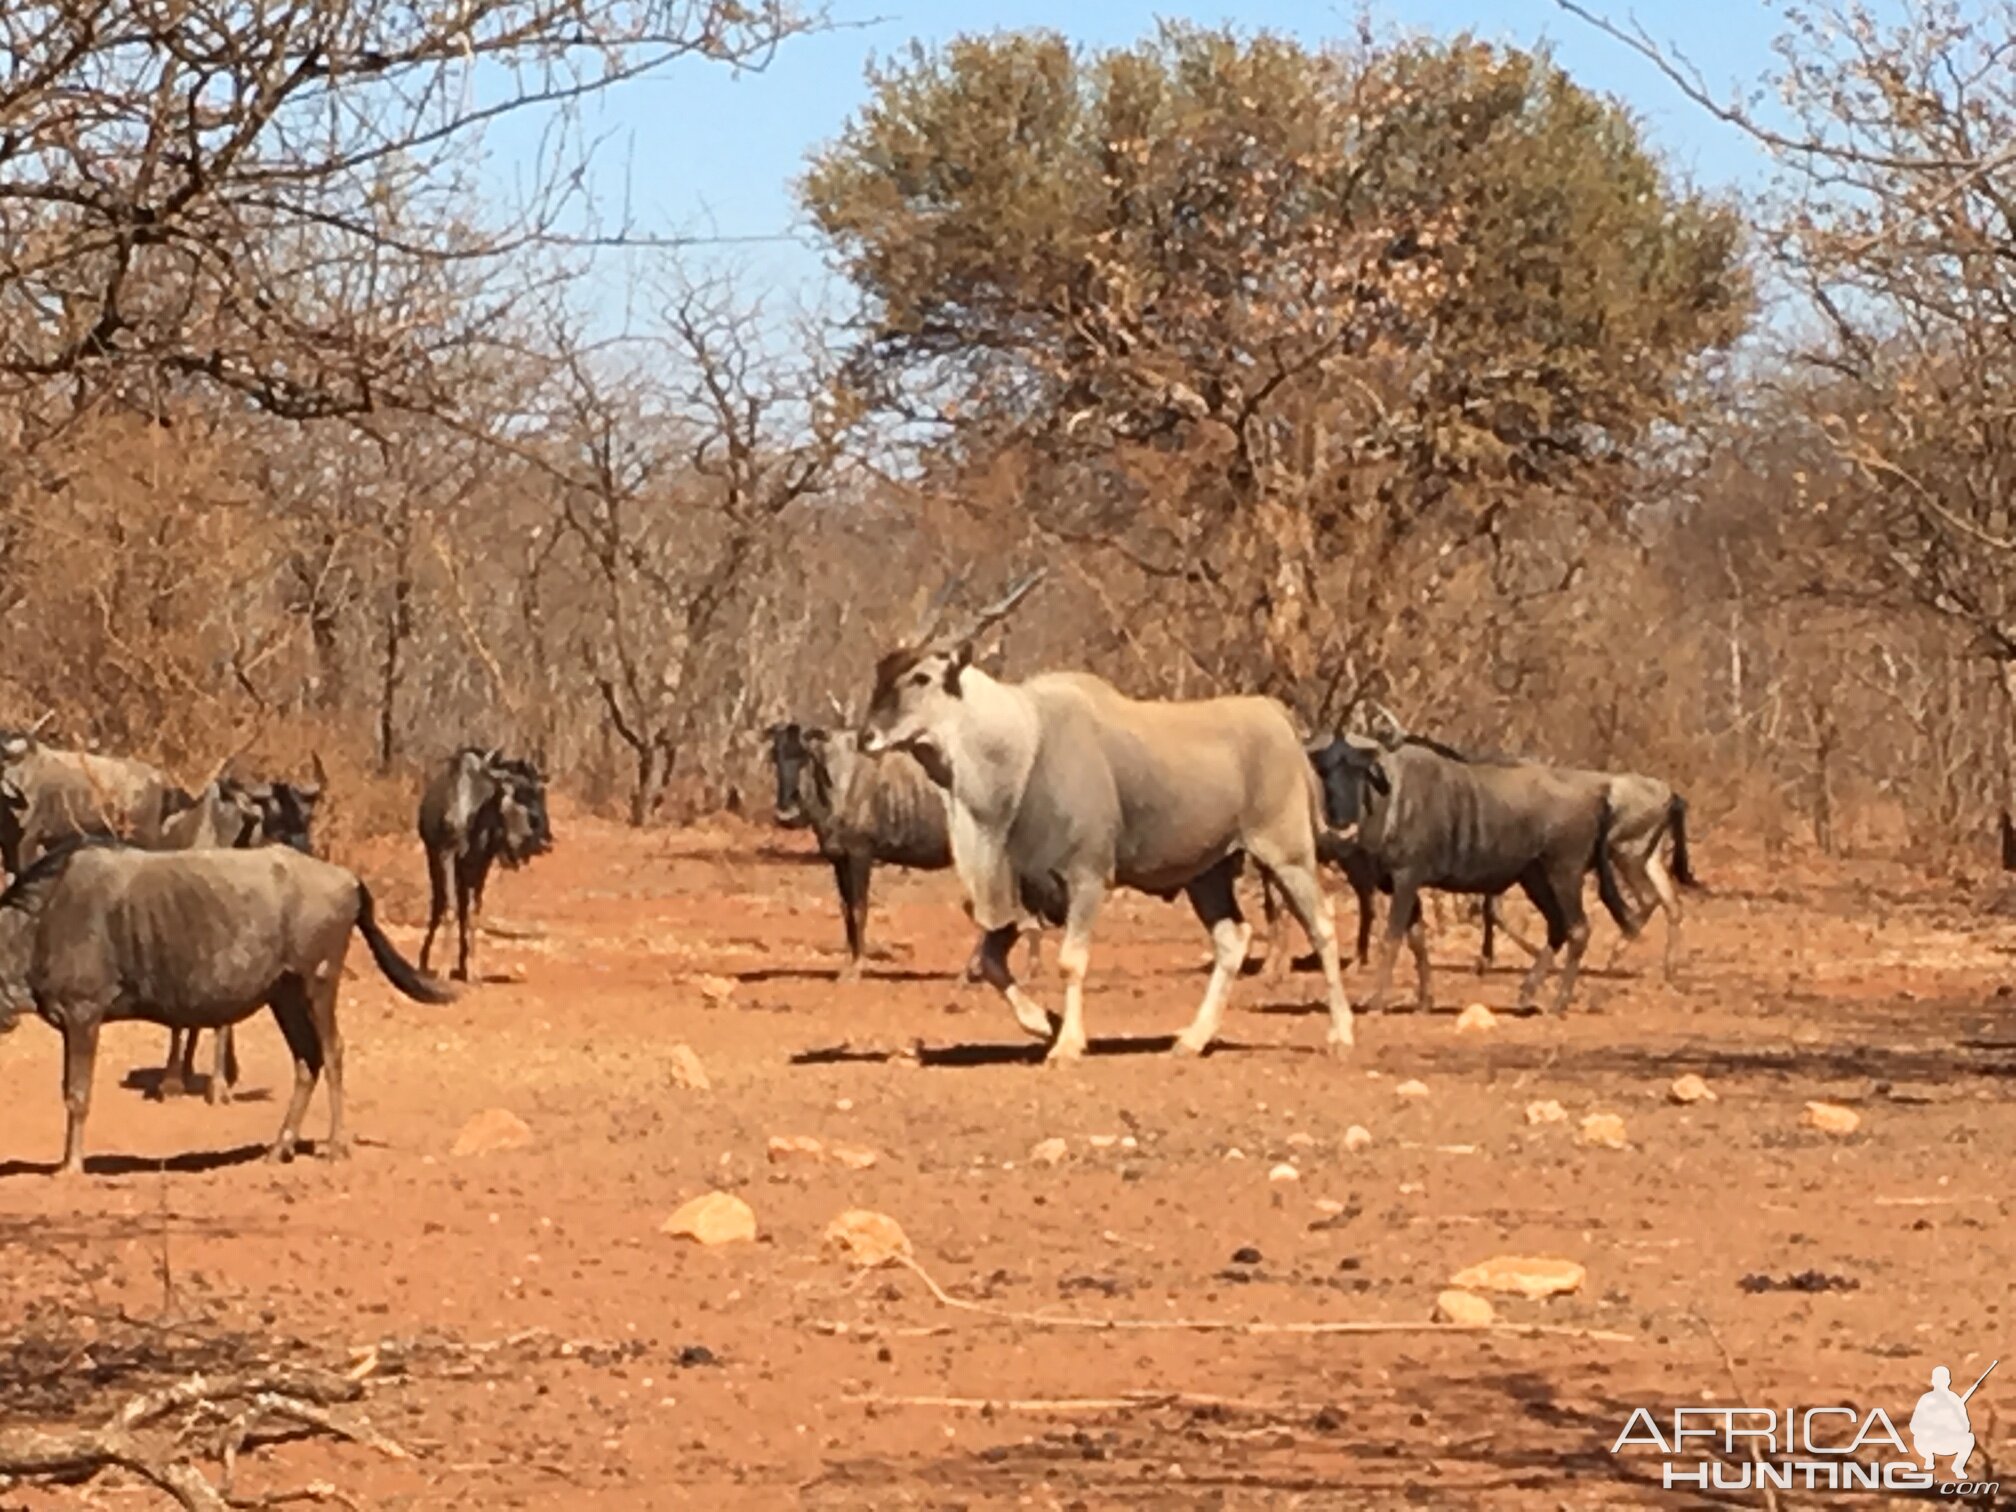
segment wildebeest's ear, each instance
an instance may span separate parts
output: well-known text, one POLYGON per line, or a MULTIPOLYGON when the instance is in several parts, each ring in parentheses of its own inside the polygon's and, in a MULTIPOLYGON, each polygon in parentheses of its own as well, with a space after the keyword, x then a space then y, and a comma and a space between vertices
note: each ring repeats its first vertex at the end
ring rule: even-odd
POLYGON ((1375 792, 1385 795, 1392 791, 1391 779, 1384 767, 1383 762, 1375 758, 1365 765, 1364 770, 1366 779, 1375 792))

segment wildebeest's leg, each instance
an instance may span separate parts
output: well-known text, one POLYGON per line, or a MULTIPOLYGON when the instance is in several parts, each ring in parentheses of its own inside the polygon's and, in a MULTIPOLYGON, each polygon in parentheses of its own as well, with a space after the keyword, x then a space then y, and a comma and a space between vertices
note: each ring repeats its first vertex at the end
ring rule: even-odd
POLYGON ((1047 1041, 1051 1040, 1057 1031, 1058 1021, 1048 1014, 1017 985, 1008 964, 1008 956, 1019 933, 1019 925, 1011 924, 985 934, 979 943, 974 959, 980 977, 1002 994, 1009 1003, 1019 1025, 1032 1036, 1047 1041))
MULTIPOLYGON (((1487 940, 1492 932, 1501 933, 1530 958, 1538 955, 1540 947, 1519 932, 1503 914, 1504 894, 1488 895, 1485 899, 1487 940)), ((1483 956, 1487 960, 1491 959, 1491 951, 1486 949, 1483 956)))
MULTIPOLYGON (((1554 879, 1544 873, 1529 874, 1520 879, 1521 888, 1546 921, 1547 933, 1543 947, 1536 952, 1533 963, 1521 984, 1518 1001, 1521 1009, 1537 1009, 1539 989, 1552 967, 1555 953, 1568 939, 1568 921, 1565 903, 1557 891, 1554 879)), ((1579 892, 1580 880, 1578 876, 1575 886, 1579 892)))
POLYGON ((1566 1012, 1590 937, 1590 925, 1584 903, 1583 874, 1580 865, 1553 877, 1551 890, 1557 899, 1558 915, 1550 917, 1549 944, 1557 949, 1565 937, 1567 949, 1554 1006, 1555 1014, 1566 1012), (1561 924, 1559 930, 1555 926, 1556 916, 1561 924))
POLYGON ((89 1108, 100 1025, 96 1011, 64 1020, 64 1100, 67 1114, 65 1152, 59 1175, 83 1174, 83 1131, 89 1108))
POLYGON ((1664 960, 1664 976, 1670 982, 1676 979, 1682 919, 1681 905, 1674 883, 1656 849, 1647 858, 1644 870, 1648 881, 1656 893, 1658 904, 1665 909, 1668 921, 1664 960))
POLYGON ((1418 919, 1417 906, 1419 887, 1413 878, 1403 873, 1395 875, 1384 940, 1381 945, 1373 990, 1367 1004, 1367 1012, 1383 1011, 1390 988, 1393 970, 1401 938, 1418 919))
POLYGON ((343 1047, 337 1019, 338 992, 342 971, 341 955, 327 964, 324 975, 309 986, 308 993, 314 1031, 321 1050, 330 1112, 330 1130, 328 1144, 322 1153, 330 1160, 346 1158, 350 1152, 344 1125, 343 1047))
MULTIPOLYGON (((1266 980, 1275 981, 1285 976, 1291 968, 1293 954, 1283 934, 1281 923, 1282 910, 1276 884, 1264 870, 1260 874, 1261 898, 1267 945, 1262 974, 1266 980)), ((1193 907, 1200 908, 1199 916, 1214 933, 1214 952, 1217 945, 1214 921, 1202 913, 1194 892, 1192 898, 1193 907)), ((1242 924, 1250 945, 1251 928, 1242 924)))
POLYGON ((1426 942, 1420 897, 1417 892, 1413 919, 1408 927, 1407 937, 1417 970, 1417 985, 1416 1004, 1418 1011, 1429 1011, 1433 1006, 1432 983, 1430 956, 1426 942))
POLYGON ((1028 943, 1028 962, 1025 974, 1030 981, 1040 980, 1041 970, 1041 951, 1042 929, 1040 924, 1033 924, 1026 932, 1028 943))
POLYGON ((451 975, 458 980, 469 982, 473 953, 474 917, 480 906, 480 900, 487 864, 485 860, 469 857, 458 857, 454 863, 455 898, 458 932, 458 963, 451 975))
POLYGON ((292 1159, 298 1140, 300 1127, 323 1063, 323 1054, 305 984, 291 976, 280 983, 269 1002, 295 1063, 295 1085, 277 1137, 268 1151, 268 1158, 277 1161, 292 1159))
POLYGON ((167 1056, 158 1080, 155 1096, 162 1099, 181 1096, 186 1093, 189 1068, 193 1055, 195 1031, 171 1027, 167 1056))
POLYGON ((1331 1025, 1327 1039, 1331 1054, 1341 1056, 1349 1052, 1354 1043, 1354 1026, 1351 1007, 1344 990, 1337 942, 1334 907, 1322 889, 1314 862, 1301 863, 1256 856, 1256 860, 1273 875, 1288 907, 1311 941, 1323 969, 1331 1025))
POLYGON ((871 856, 858 853, 837 858, 833 863, 839 894, 849 959, 837 974, 837 979, 844 982, 857 980, 861 975, 866 947, 865 940, 869 893, 873 862, 871 856))
POLYGON ((1357 907, 1357 929, 1355 951, 1355 963, 1362 967, 1369 961, 1371 936, 1374 928, 1376 886, 1368 880, 1362 883, 1354 878, 1353 885, 1357 907))
MULTIPOLYGON (((206 1103, 213 1105, 221 1103, 228 1104, 232 1101, 230 1086, 236 1075, 236 1061, 232 1027, 227 1025, 213 1031, 213 1050, 211 1071, 205 1090, 206 1103)), ((196 1036, 193 1030, 190 1037, 192 1046, 196 1036)))
POLYGON ((1057 953, 1057 964, 1064 981, 1064 1005, 1062 1021, 1045 1061, 1052 1065, 1079 1060, 1088 1046, 1083 1013, 1083 983, 1089 963, 1089 946, 1093 926, 1106 891, 1101 879, 1081 877, 1070 880, 1063 939, 1057 953))
POLYGON ((430 905, 429 920, 419 954, 419 967, 422 972, 428 972, 431 953, 438 929, 446 914, 448 903, 448 859, 446 855, 430 847, 426 851, 430 888, 430 905))
MULTIPOLYGON (((1195 912, 1212 936, 1215 963, 1203 999, 1192 1022, 1178 1037, 1173 1049, 1180 1054, 1201 1055, 1218 1036, 1228 991, 1246 958, 1252 932, 1241 916, 1234 888, 1239 859, 1235 855, 1193 880, 1185 890, 1195 912)), ((1269 961, 1286 958, 1276 910, 1269 935, 1269 961)), ((1272 901, 1271 885, 1263 875, 1263 895, 1272 901)))

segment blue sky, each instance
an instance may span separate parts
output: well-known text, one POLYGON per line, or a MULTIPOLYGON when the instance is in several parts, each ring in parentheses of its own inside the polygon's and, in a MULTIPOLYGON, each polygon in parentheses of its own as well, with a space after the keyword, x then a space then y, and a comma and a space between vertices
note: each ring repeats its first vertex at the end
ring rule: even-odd
MULTIPOLYGON (((871 0, 834 0, 835 20, 882 19, 788 43, 765 72, 740 74, 695 60, 611 92, 591 106, 587 128, 608 137, 595 156, 595 176, 605 203, 627 202, 639 228, 661 234, 759 236, 802 228, 791 188, 810 151, 835 135, 864 98, 864 66, 873 55, 888 56, 914 38, 942 40, 962 32, 1046 27, 1090 46, 1128 44, 1151 31, 1159 17, 1282 31, 1313 42, 1354 32, 1359 12, 1350 4, 1289 0, 1150 5, 1128 0, 897 0, 879 10, 871 0)), ((1763 160, 1740 136, 1685 100, 1650 64, 1546 0, 1387 0, 1368 12, 1376 28, 1478 36, 1529 47, 1546 41, 1559 62, 1582 83, 1628 102, 1675 169, 1706 185, 1759 182, 1763 160)), ((1656 38, 1684 52, 1714 87, 1743 92, 1767 70, 1779 21, 1761 0, 1640 0, 1635 12, 1656 38)), ((785 243, 710 250, 703 257, 734 269, 745 294, 764 294, 768 303, 814 300, 828 287, 817 245, 785 243)), ((536 123, 522 119, 492 138, 494 173, 509 176, 538 135, 536 123)), ((1597 0, 1597 9, 1620 20, 1631 17, 1631 0, 1597 0)), ((602 300, 620 302, 621 272, 611 267, 602 300)))

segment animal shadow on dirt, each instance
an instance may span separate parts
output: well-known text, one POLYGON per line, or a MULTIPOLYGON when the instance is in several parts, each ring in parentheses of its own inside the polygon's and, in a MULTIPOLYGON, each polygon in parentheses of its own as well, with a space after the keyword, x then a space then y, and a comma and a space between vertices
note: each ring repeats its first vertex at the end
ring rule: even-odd
MULTIPOLYGON (((972 1043, 917 1047, 914 1058, 925 1068, 974 1069, 1012 1065, 1039 1065, 1046 1054, 1046 1046, 1032 1042, 972 1043)), ((820 1066, 847 1063, 885 1063, 909 1056, 909 1052, 883 1048, 854 1047, 846 1044, 794 1052, 788 1063, 795 1066, 820 1066)), ((1175 1034, 1092 1038, 1087 1049, 1090 1057, 1156 1056, 1168 1054, 1177 1042, 1175 1034)), ((1308 1048, 1245 1044, 1221 1040, 1214 1043, 1207 1055, 1249 1053, 1280 1054, 1308 1048)))
MULTIPOLYGON (((147 1065, 129 1069, 120 1080, 119 1086, 124 1090, 137 1090, 150 1099, 157 1099, 162 1084, 164 1067, 157 1065, 147 1065)), ((252 1102, 259 1103, 272 1102, 274 1094, 271 1088, 260 1086, 248 1088, 234 1088, 231 1099, 236 1103, 252 1102)), ((198 1074, 189 1085, 185 1095, 199 1101, 207 1091, 210 1079, 207 1074, 198 1074)))
MULTIPOLYGON (((125 1176, 154 1174, 163 1170, 179 1174, 201 1174, 255 1164, 265 1159, 268 1146, 261 1142, 218 1150, 190 1151, 162 1158, 117 1154, 88 1155, 84 1164, 87 1176, 125 1176)), ((57 1171, 60 1161, 36 1162, 13 1160, 0 1163, 0 1180, 29 1175, 48 1176, 57 1171)), ((297 1150, 297 1160, 314 1154, 313 1142, 303 1138, 297 1150)))
MULTIPOLYGON (((730 974, 733 980, 750 985, 781 982, 817 982, 830 984, 837 981, 842 968, 838 966, 788 966, 752 968, 730 974)), ((859 982, 886 982, 919 983, 958 979, 956 971, 865 964, 858 978, 859 982)))

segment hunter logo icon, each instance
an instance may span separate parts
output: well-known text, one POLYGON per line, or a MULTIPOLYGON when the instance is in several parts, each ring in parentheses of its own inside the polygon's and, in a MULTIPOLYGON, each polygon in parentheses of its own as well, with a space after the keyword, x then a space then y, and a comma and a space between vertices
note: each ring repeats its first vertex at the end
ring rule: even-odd
POLYGON ((1975 1443, 1966 1403, 2000 1362, 1998 1357, 1964 1394, 1955 1394, 1950 1388, 1950 1371, 1942 1364, 1931 1372, 1931 1389, 1921 1396, 1911 1416, 1909 1425, 1915 1451, 1922 1457, 1926 1470, 1933 1470, 1935 1459, 1951 1456, 1954 1479, 1964 1479, 1965 1465, 1975 1443))

